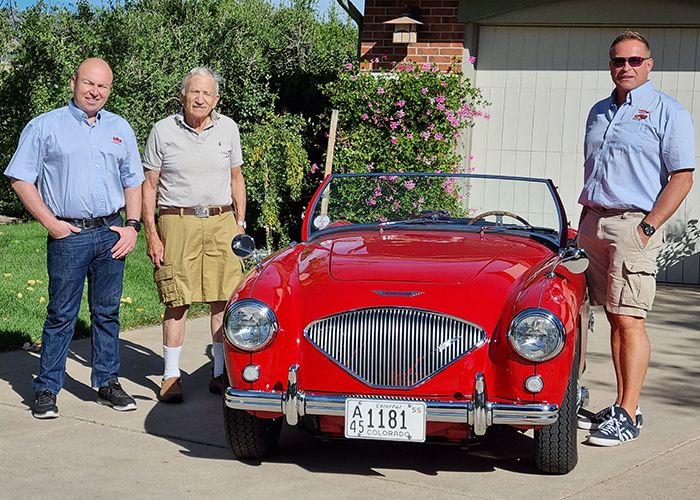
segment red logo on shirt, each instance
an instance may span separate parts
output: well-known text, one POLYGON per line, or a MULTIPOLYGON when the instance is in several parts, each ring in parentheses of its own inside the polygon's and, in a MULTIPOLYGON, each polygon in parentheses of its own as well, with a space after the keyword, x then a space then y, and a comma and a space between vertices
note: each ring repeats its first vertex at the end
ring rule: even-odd
POLYGON ((639 109, 635 115, 633 115, 633 119, 636 120, 643 120, 647 119, 649 115, 649 110, 639 109))
POLYGON ((116 136, 113 136, 112 139, 112 143, 116 144, 121 146, 122 144, 122 139, 116 136))

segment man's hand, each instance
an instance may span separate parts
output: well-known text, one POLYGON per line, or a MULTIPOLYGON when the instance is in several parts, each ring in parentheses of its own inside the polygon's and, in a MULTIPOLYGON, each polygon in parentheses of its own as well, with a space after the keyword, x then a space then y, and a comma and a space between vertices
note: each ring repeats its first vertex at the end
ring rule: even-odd
POLYGON ((47 229, 51 237, 55 239, 62 239, 68 236, 73 233, 80 233, 81 229, 73 225, 68 222, 62 220, 56 219, 55 224, 51 224, 47 229))
POLYGON ((151 261, 158 270, 161 267, 164 261, 164 246, 162 242, 156 232, 151 235, 147 234, 147 254, 151 261))
POLYGON ((129 226, 125 227, 114 226, 110 226, 110 230, 114 231, 121 236, 115 246, 111 250, 113 259, 121 259, 126 257, 135 247, 138 234, 134 227, 129 226))
POLYGON ((646 235, 643 231, 641 227, 638 224, 637 229, 638 233, 640 236, 641 241, 644 246, 645 247, 646 247, 651 237, 646 235))

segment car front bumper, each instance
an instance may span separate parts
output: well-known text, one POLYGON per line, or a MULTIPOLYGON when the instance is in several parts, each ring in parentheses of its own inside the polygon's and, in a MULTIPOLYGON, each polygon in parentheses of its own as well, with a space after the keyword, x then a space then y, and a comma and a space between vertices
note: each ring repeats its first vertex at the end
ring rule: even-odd
MULTIPOLYGON (((486 384, 482 373, 477 373, 474 394, 471 401, 448 401, 424 399, 418 399, 425 403, 427 411, 426 420, 430 422, 464 423, 471 427, 476 435, 484 435, 490 425, 542 426, 552 424, 558 419, 558 404, 539 404, 515 402, 511 403, 493 402, 488 401, 486 395, 486 384)), ((288 424, 296 425, 300 417, 306 415, 345 416, 346 400, 359 397, 355 395, 330 395, 308 394, 298 388, 297 377, 298 365, 292 365, 289 370, 287 387, 285 391, 273 391, 239 390, 228 387, 224 394, 225 403, 229 408, 252 411, 283 413, 288 424)), ((392 399, 379 395, 374 396, 360 396, 372 399, 392 399)))

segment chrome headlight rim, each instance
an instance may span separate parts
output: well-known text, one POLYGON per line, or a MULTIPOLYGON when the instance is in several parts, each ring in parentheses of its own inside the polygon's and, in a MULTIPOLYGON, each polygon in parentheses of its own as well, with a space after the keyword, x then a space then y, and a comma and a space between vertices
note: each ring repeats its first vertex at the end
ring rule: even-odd
POLYGON ((564 347, 566 338, 566 331, 562 322, 555 314, 548 310, 540 308, 530 308, 522 311, 513 318, 509 326, 507 337, 512 348, 518 356, 527 361, 534 362, 543 362, 551 360, 560 354, 564 347), (517 340, 516 330, 524 320, 529 319, 535 317, 548 321, 553 329, 556 336, 556 342, 554 347, 543 356, 538 356, 528 355, 526 351, 522 350, 520 345, 517 340))
POLYGON ((271 344, 279 329, 278 321, 274 312, 268 305, 261 301, 256 299, 242 299, 231 304, 227 309, 224 315, 223 327, 226 338, 235 348, 248 352, 254 352, 259 351, 271 344), (233 319, 233 315, 245 308, 254 308, 269 328, 262 340, 254 343, 246 343, 242 342, 234 329, 233 319))

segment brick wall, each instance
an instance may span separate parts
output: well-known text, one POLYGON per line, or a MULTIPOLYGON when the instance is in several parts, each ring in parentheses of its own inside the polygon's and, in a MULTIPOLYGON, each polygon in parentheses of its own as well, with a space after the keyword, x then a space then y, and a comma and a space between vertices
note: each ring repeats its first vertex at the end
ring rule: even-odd
POLYGON ((463 55, 465 26, 457 21, 458 0, 365 0, 361 56, 363 69, 377 70, 381 67, 387 69, 391 67, 391 62, 410 60, 417 63, 426 62, 436 64, 445 72, 454 62, 461 71, 461 59, 463 55), (419 21, 424 24, 417 26, 417 44, 397 44, 392 41, 394 26, 381 23, 402 16, 407 4, 414 8, 419 8, 419 21))

